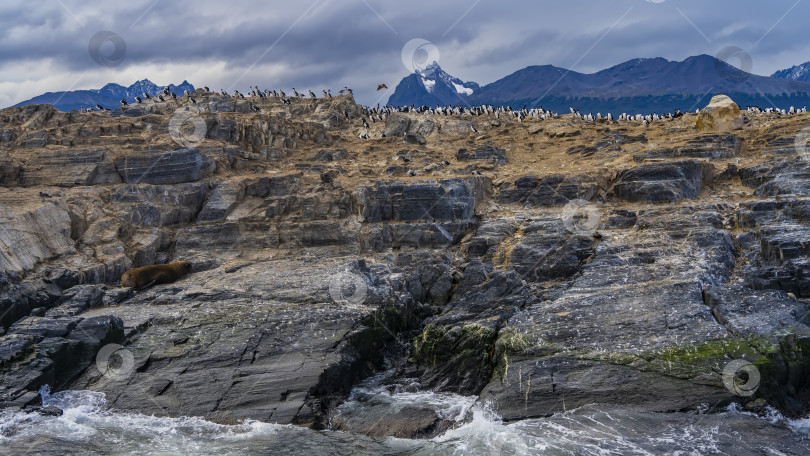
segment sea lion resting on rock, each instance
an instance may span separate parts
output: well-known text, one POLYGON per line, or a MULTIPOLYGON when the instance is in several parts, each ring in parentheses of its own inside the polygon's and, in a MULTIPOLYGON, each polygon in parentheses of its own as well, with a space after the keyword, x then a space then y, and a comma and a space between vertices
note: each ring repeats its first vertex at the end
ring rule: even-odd
POLYGON ((170 263, 145 266, 128 270, 122 275, 121 282, 124 287, 145 288, 154 284, 167 283, 173 282, 189 272, 191 268, 191 263, 184 261, 179 261, 170 263))

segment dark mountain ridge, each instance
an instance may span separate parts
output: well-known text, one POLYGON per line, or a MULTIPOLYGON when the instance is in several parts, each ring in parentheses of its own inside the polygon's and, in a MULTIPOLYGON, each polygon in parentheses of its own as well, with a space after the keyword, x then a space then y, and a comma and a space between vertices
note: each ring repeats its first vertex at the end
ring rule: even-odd
MULTIPOLYGON (((113 83, 107 84, 100 89, 77 90, 73 91, 48 92, 16 104, 12 107, 34 104, 50 104, 62 111, 70 111, 81 107, 92 108, 98 104, 105 108, 113 109, 119 106, 121 99, 125 99, 130 103, 135 102, 135 96, 143 97, 144 91, 151 96, 161 93, 166 86, 158 86, 147 79, 143 79, 134 83, 128 87, 113 83)), ((185 90, 192 91, 195 86, 184 80, 180 85, 170 84, 167 88, 181 96, 185 90)))
MULTIPOLYGON (((559 112, 567 112, 569 106, 586 111, 638 112, 671 111, 676 108, 690 111, 707 103, 711 96, 721 93, 729 95, 742 106, 752 105, 786 107, 790 105, 802 106, 810 103, 810 84, 798 81, 750 74, 709 55, 697 55, 678 62, 662 58, 634 59, 591 74, 585 74, 550 65, 530 66, 484 86, 470 94, 457 96, 454 105, 471 105, 488 104, 521 107, 543 107, 559 112)), ((420 104, 419 90, 407 91, 413 87, 401 83, 389 101, 391 105, 420 104)))

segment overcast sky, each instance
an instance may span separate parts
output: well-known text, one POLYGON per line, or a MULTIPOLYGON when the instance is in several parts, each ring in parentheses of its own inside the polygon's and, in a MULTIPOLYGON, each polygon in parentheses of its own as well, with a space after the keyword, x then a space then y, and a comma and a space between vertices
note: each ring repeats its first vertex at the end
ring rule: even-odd
POLYGON ((764 75, 810 60, 807 20, 810 15, 810 0, 711 0, 520 1, 512 0, 302 0, 298 1, 236 0, 139 0, 98 2, 75 0, 1 0, 0 5, 0 107, 8 106, 48 91, 99 88, 109 81, 127 85, 145 77, 159 85, 189 81, 197 87, 247 90, 255 83, 262 88, 333 89, 351 86, 359 103, 385 103, 398 82, 428 55, 437 55, 441 67, 456 77, 486 85, 528 65, 552 64, 588 74, 636 57, 662 57, 677 61, 696 54, 716 55, 729 46, 739 47, 751 56, 752 73, 764 75), (375 91, 379 83, 387 83, 389 90, 375 91))

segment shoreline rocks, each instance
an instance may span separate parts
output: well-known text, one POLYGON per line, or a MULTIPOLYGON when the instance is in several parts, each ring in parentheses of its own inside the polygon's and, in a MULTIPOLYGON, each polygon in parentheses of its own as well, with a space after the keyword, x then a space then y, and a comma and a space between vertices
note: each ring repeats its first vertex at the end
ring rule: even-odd
POLYGON ((367 127, 373 139, 359 139, 362 110, 348 97, 294 100, 289 104, 264 100, 259 113, 243 101, 199 96, 207 131, 199 149, 176 149, 166 127, 176 108, 157 104, 120 111, 121 115, 61 113, 44 107, 0 111, 0 408, 36 404, 38 387, 102 391, 113 408, 163 416, 202 416, 228 422, 246 418, 325 429, 328 425, 374 436, 429 437, 455 424, 417 406, 374 421, 338 410, 359 383, 386 370, 387 382, 493 400, 495 411, 507 421, 542 416, 596 402, 667 412, 738 402, 757 411, 770 404, 791 417, 810 411, 810 248, 808 164, 790 142, 802 128, 799 121, 767 117, 732 132, 702 134, 695 129, 695 115, 642 127, 552 119, 500 120, 398 113, 367 127), (192 272, 176 282, 133 292, 115 285, 126 269, 175 261, 190 261, 192 272), (733 362, 751 363, 761 377, 753 396, 740 396, 723 372, 733 362))

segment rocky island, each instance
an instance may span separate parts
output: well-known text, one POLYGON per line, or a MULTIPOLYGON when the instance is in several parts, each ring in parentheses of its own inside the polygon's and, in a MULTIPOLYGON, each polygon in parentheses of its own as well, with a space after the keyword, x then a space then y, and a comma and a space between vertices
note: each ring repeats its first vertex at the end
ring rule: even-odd
POLYGON ((714 410, 734 402, 755 413, 769 405, 787 416, 803 416, 810 406, 810 144, 810 114, 746 113, 740 129, 725 131, 698 131, 696 114, 643 123, 602 119, 589 122, 566 115, 519 119, 514 116, 396 112, 365 127, 368 117, 352 97, 240 99, 195 89, 189 98, 125 106, 110 112, 61 112, 46 104, 0 110, 0 408, 36 407, 39 388, 103 391, 111 408, 161 416, 197 416, 225 424, 246 419, 349 431, 372 436, 431 437, 455 425, 430 410, 411 406, 375 419, 336 413, 356 385, 384 372, 383 386, 477 396, 507 421, 548 416, 589 404, 617 405, 647 412, 714 410), (189 261, 192 270, 175 282, 138 289, 121 286, 121 275, 132 268, 175 261, 189 261))

